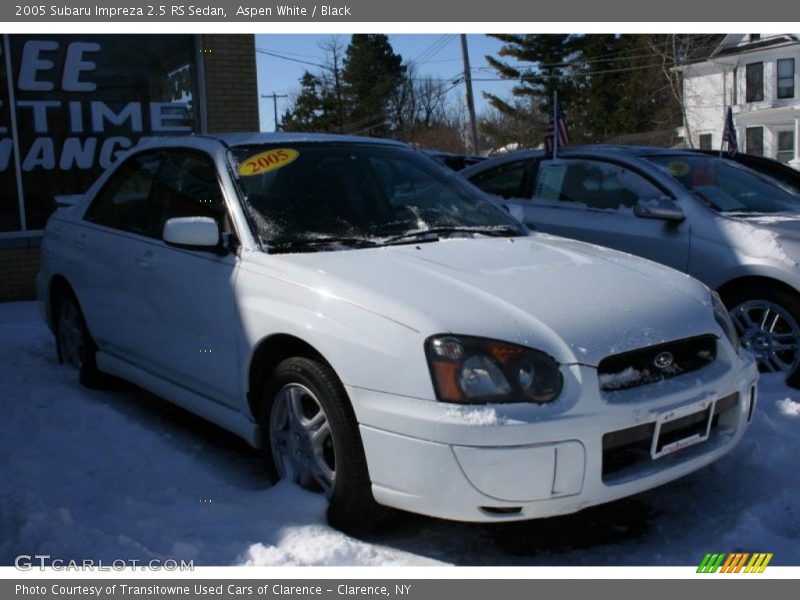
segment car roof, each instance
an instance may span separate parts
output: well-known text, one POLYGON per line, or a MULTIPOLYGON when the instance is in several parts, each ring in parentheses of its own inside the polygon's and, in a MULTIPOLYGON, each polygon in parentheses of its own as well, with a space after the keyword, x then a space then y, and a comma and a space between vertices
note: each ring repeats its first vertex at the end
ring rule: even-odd
POLYGON ((405 143, 394 140, 361 136, 291 132, 229 132, 223 133, 202 134, 202 137, 218 140, 228 147, 280 143, 329 143, 334 142, 376 144, 400 146, 406 146, 405 143))
MULTIPOLYGON (((607 157, 615 155, 636 158, 661 155, 665 156, 688 155, 686 156, 697 155, 686 149, 645 146, 613 145, 606 144, 571 146, 559 149, 559 155, 566 157, 572 155, 595 155, 607 157)), ((516 151, 496 156, 464 169, 461 173, 467 177, 481 172, 495 165, 531 158, 544 156, 545 152, 541 149, 529 149, 516 151)))
POLYGON ((154 136, 143 137, 131 151, 177 146, 178 147, 203 148, 209 149, 210 145, 220 144, 227 148, 268 144, 327 143, 365 144, 401 147, 409 147, 408 144, 393 140, 360 136, 353 136, 326 134, 272 132, 232 132, 228 133, 218 133, 154 136))

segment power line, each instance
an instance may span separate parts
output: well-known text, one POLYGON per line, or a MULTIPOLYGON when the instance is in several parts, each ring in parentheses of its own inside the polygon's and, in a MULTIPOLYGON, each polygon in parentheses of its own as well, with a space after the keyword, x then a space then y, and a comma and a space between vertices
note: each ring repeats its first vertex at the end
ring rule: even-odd
POLYGON ((324 70, 333 70, 327 66, 320 63, 313 62, 291 57, 274 52, 269 51, 262 48, 256 48, 256 52, 262 54, 285 60, 298 63, 316 67, 320 68, 324 70))
POLYGON ((303 58, 310 59, 317 61, 321 61, 324 59, 317 55, 308 54, 293 52, 285 50, 278 50, 271 48, 261 47, 260 49, 266 52, 278 53, 279 54, 286 55, 303 58))
POLYGON ((426 63, 453 41, 456 37, 456 34, 444 34, 438 38, 427 48, 416 57, 406 63, 412 66, 419 66, 426 63))

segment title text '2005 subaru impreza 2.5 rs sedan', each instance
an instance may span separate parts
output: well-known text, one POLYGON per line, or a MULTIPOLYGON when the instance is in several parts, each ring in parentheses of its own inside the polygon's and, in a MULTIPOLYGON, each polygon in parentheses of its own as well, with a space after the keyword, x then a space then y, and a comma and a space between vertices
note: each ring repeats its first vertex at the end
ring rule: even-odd
POLYGON ((739 350, 735 330, 719 298, 697 281, 652 262, 578 242, 530 232, 468 184, 421 152, 399 143, 359 138, 281 134, 234 134, 152 139, 132 151, 79 198, 68 198, 47 224, 38 289, 61 359, 77 368, 84 384, 96 384, 107 374, 127 379, 233 432, 265 452, 271 474, 328 495, 330 522, 350 531, 366 525, 386 506, 454 520, 492 522, 565 514, 658 486, 717 460, 739 441, 754 413, 756 371, 753 357, 739 350))

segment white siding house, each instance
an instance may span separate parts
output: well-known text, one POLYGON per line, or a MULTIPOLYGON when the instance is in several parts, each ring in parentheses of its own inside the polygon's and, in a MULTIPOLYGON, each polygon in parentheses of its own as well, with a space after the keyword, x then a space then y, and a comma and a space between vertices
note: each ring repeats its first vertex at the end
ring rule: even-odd
POLYGON ((721 143, 726 107, 731 104, 740 151, 775 158, 800 170, 800 37, 793 34, 761 36, 757 34, 729 34, 705 60, 682 67, 685 115, 682 135, 690 146, 718 149, 721 143))

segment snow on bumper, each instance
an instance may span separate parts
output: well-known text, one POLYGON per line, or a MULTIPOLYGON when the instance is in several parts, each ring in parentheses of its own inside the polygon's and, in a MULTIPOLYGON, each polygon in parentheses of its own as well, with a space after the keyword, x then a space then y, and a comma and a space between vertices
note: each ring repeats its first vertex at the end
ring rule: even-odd
POLYGON ((621 498, 667 483, 713 462, 733 448, 744 433, 754 409, 757 372, 753 358, 745 354, 729 362, 723 359, 701 372, 609 396, 600 392, 595 368, 577 365, 565 369, 567 383, 561 397, 553 406, 503 405, 488 407, 462 407, 348 387, 357 414, 376 500, 382 504, 441 518, 468 521, 491 521, 539 518, 575 512, 589 506, 621 498), (658 459, 641 455, 643 446, 649 448, 655 423, 668 411, 711 398, 713 405, 709 439, 658 459), (627 452, 622 469, 618 468, 616 452, 627 452))

